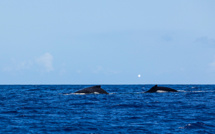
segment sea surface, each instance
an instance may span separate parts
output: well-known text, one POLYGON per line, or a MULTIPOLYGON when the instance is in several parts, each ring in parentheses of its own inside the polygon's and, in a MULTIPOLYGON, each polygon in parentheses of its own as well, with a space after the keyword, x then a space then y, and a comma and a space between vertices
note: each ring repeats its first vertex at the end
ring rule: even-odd
POLYGON ((143 93, 155 85, 100 85, 103 89, 110 93, 109 95, 101 94, 79 95, 72 93, 83 88, 92 86, 94 85, 0 85, 0 133, 31 134, 37 133, 35 134, 75 133, 96 133, 100 134, 111 133, 147 133, 152 134, 163 133, 167 134, 180 133, 189 133, 215 134, 215 85, 159 85, 179 90, 179 92, 173 93, 143 93))

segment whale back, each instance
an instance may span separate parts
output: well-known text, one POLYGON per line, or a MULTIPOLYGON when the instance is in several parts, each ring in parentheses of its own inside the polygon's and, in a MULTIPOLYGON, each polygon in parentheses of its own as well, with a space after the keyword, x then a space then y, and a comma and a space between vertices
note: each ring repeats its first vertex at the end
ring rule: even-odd
POLYGON ((165 87, 158 87, 157 90, 159 90, 169 92, 177 92, 177 90, 171 88, 165 87))
POLYGON ((158 91, 171 92, 177 92, 177 90, 171 88, 165 87, 159 87, 156 85, 154 86, 149 90, 144 93, 153 93, 158 91))
POLYGON ((95 86, 89 87, 88 87, 75 92, 76 93, 83 93, 88 94, 95 93, 104 94, 108 94, 108 92, 107 92, 103 89, 102 89, 100 85, 95 86))

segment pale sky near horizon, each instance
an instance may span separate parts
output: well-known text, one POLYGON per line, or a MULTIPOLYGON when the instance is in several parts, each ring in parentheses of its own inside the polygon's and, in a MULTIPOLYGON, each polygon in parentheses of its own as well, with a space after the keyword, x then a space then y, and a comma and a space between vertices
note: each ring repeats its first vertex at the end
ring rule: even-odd
POLYGON ((81 0, 77 1, 73 0, 39 0, 35 1, 23 0, 16 1, 11 0, 9 1, 0 1, 0 49, 0 84, 215 84, 215 4, 214 0, 145 0, 81 0))

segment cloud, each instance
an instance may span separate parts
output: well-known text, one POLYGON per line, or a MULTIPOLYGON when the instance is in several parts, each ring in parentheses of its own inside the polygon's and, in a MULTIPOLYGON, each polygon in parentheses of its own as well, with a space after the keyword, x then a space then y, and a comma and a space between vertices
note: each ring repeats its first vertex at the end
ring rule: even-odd
POLYGON ((210 64, 210 65, 215 68, 215 61, 210 64))
POLYGON ((33 66, 33 62, 30 60, 26 61, 22 61, 20 62, 14 59, 11 59, 10 62, 1 69, 5 72, 17 71, 28 70, 33 66))
POLYGON ((200 44, 205 45, 215 46, 215 39, 207 37, 208 36, 202 36, 204 37, 200 37, 195 40, 195 42, 200 44))
POLYGON ((33 64, 33 62, 31 61, 22 61, 24 62, 20 62, 17 66, 17 70, 23 70, 30 69, 33 64))
POLYGON ((215 61, 211 63, 210 62, 211 68, 212 66, 215 70, 215 61))
POLYGON ((50 53, 46 53, 44 54, 38 58, 37 57, 36 62, 44 68, 46 72, 50 72, 54 70, 53 63, 53 57, 50 53))
POLYGON ((173 41, 173 37, 169 35, 165 35, 161 37, 163 38, 162 39, 167 42, 173 41))
POLYGON ((105 70, 104 69, 102 66, 97 66, 93 71, 93 73, 97 74, 105 70))
POLYGON ((99 73, 108 75, 112 74, 116 74, 120 73, 120 71, 110 70, 112 69, 105 68, 102 66, 99 66, 95 67, 92 71, 92 73, 97 74, 101 74, 99 73))
POLYGON ((39 65, 41 67, 43 72, 50 72, 54 70, 53 63, 53 57, 50 53, 46 53, 42 55, 35 59, 33 59, 25 60, 21 61, 15 58, 13 58, 9 60, 8 61, 4 67, 2 67, 2 71, 7 72, 19 72, 28 71, 26 70, 31 71, 36 71, 39 65))
POLYGON ((209 64, 212 70, 215 71, 215 57, 214 55, 214 60, 209 64))

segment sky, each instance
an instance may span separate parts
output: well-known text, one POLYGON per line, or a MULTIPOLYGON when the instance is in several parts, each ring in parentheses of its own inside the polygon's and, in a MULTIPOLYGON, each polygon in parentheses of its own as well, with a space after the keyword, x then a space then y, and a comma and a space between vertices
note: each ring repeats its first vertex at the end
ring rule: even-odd
POLYGON ((0 6, 0 84, 105 84, 215 84, 215 7, 215 0, 210 0, 135 0, 54 0, 39 0, 35 1, 23 0, 1 0, 0 6))

